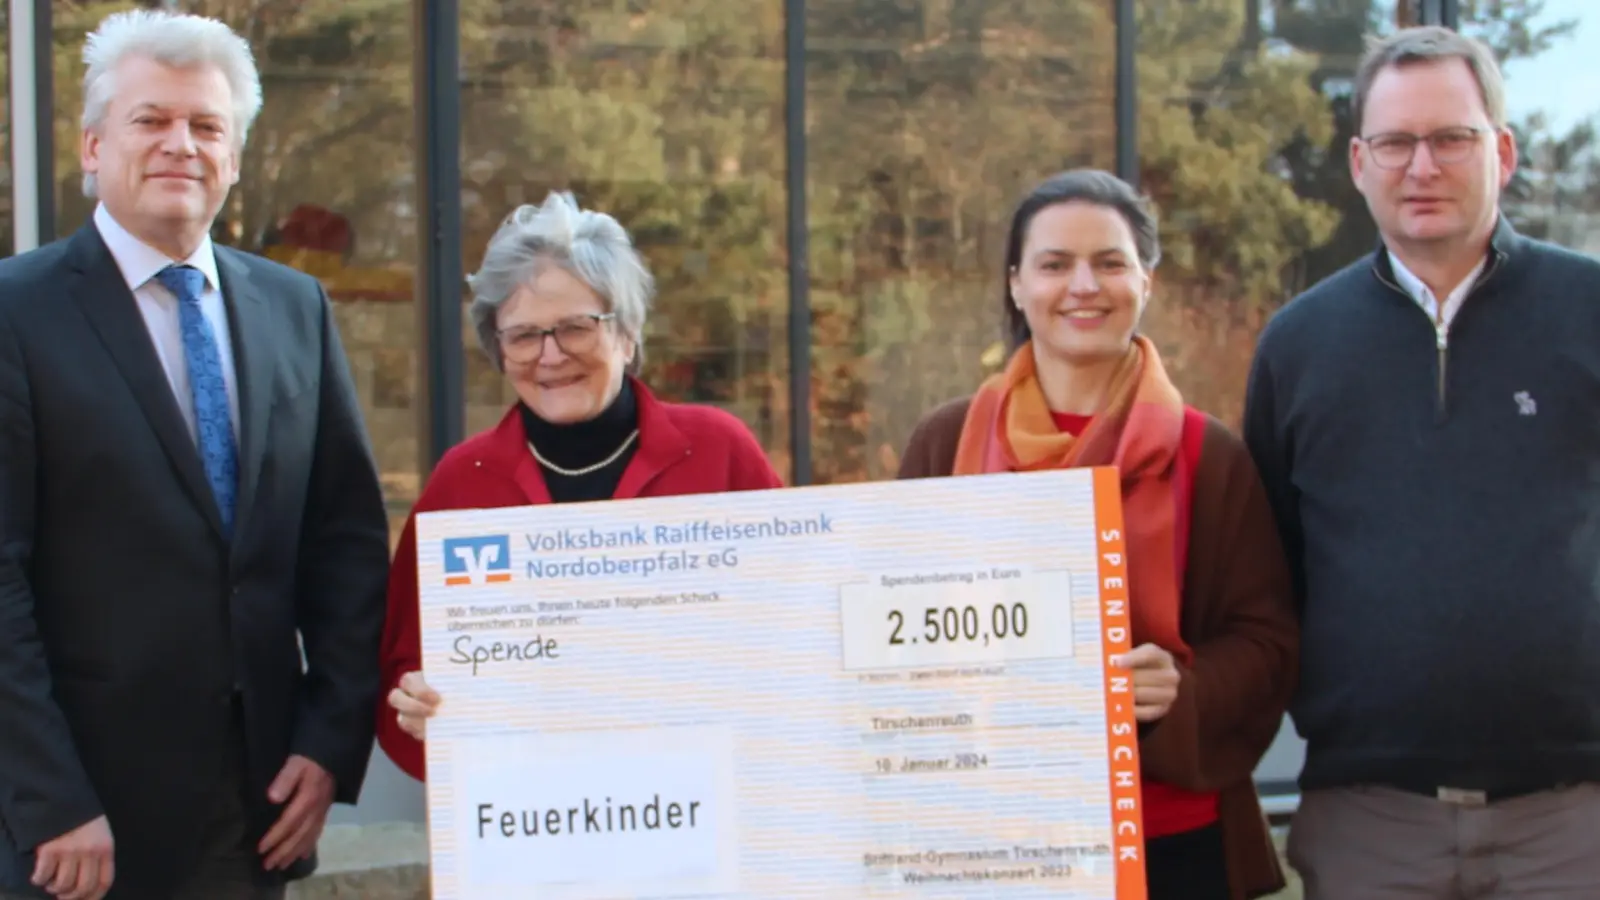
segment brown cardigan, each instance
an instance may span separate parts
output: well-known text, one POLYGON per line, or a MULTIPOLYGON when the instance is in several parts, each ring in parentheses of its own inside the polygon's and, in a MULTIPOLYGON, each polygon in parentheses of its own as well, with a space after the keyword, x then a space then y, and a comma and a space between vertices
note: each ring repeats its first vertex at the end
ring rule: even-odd
MULTIPOLYGON (((1195 652, 1193 669, 1183 671, 1177 700, 1167 715, 1144 733, 1140 743, 1142 770, 1149 778, 1192 791, 1220 791, 1219 812, 1233 899, 1244 900, 1280 891, 1286 883, 1253 783, 1253 772, 1277 734, 1296 679, 1299 653, 1298 628, 1291 601, 1291 579, 1264 489, 1244 444, 1219 421, 1208 416, 1194 483, 1188 562, 1184 576, 1180 633, 1195 652)), ((925 416, 913 432, 901 462, 900 479, 950 475, 970 398, 947 403, 925 416)))

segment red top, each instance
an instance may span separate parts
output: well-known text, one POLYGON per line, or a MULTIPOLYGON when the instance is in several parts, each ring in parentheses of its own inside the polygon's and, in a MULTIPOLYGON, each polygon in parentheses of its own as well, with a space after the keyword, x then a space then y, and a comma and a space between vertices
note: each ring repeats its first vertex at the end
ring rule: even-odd
MULTIPOLYGON (((1146 836, 1153 838, 1185 832, 1209 825, 1218 820, 1218 795, 1214 793, 1194 793, 1145 778, 1143 782, 1143 812, 1146 836)), ((1182 576, 1186 569, 1194 473, 1199 463, 1205 427, 1205 415, 1190 407, 1185 408, 1179 463, 1176 475, 1179 508, 1175 521, 1175 540, 1178 554, 1176 570, 1182 576)), ((1063 432, 1079 435, 1091 420, 1090 416, 1053 413, 1055 423, 1063 432)))
MULTIPOLYGON (((405 673, 421 670, 415 518, 418 513, 442 510, 498 508, 551 503, 542 473, 529 451, 519 411, 514 405, 495 428, 475 435, 448 451, 433 471, 404 528, 391 567, 388 589, 388 611, 381 649, 382 688, 376 733, 381 748, 399 768, 419 780, 426 778, 423 745, 401 730, 387 697, 405 673)), ((638 409, 639 444, 613 495, 615 499, 714 493, 782 487, 782 482, 748 428, 736 417, 716 407, 661 402, 636 379, 633 383, 638 409)))

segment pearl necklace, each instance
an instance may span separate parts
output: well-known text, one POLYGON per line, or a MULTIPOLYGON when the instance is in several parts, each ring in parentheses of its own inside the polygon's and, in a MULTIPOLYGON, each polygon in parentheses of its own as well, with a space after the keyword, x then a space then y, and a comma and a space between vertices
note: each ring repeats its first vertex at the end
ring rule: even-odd
POLYGON ((602 461, 579 469, 565 469, 544 458, 530 440, 527 445, 534 458, 543 466, 558 474, 569 477, 576 477, 592 473, 608 466, 615 462, 628 448, 638 436, 639 432, 636 427, 615 451, 602 461))

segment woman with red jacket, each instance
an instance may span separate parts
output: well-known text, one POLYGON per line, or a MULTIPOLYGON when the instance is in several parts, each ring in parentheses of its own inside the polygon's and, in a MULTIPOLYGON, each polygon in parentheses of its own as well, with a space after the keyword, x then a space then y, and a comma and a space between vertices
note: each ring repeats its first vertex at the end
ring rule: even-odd
POLYGON ((1241 440, 1218 422, 1184 403, 1151 342, 1136 331, 1148 301, 1159 250, 1156 220, 1130 185, 1105 172, 1080 170, 1048 178, 1024 199, 1013 216, 1001 294, 1012 354, 1004 370, 983 383, 974 396, 944 404, 918 423, 903 457, 901 478, 1115 465, 1121 472, 1134 649, 1113 663, 1131 670, 1140 739, 1146 869, 1151 900, 1240 900, 1280 890, 1285 880, 1254 790, 1253 772, 1278 731, 1298 670, 1298 634, 1287 564, 1261 481, 1241 440))
POLYGON ((440 700, 421 677, 415 515, 424 512, 776 488, 782 484, 751 432, 739 419, 717 408, 660 401, 635 376, 654 281, 623 227, 607 214, 580 209, 570 195, 557 192, 541 206, 524 205, 512 213, 490 241, 480 271, 469 279, 473 295, 469 311, 483 348, 519 397, 497 426, 452 448, 433 471, 404 528, 391 570, 382 661, 387 708, 379 712, 378 740, 389 758, 414 778, 423 779, 425 721, 440 700))

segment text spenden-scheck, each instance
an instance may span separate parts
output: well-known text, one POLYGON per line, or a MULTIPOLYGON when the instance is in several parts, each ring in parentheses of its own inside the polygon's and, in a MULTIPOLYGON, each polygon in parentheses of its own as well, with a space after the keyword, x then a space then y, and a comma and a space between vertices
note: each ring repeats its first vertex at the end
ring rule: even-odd
POLYGON ((579 806, 498 810, 493 803, 478 803, 478 835, 479 839, 550 836, 670 831, 699 828, 701 824, 702 800, 663 802, 657 793, 646 805, 616 804, 610 796, 600 805, 585 797, 579 806))

